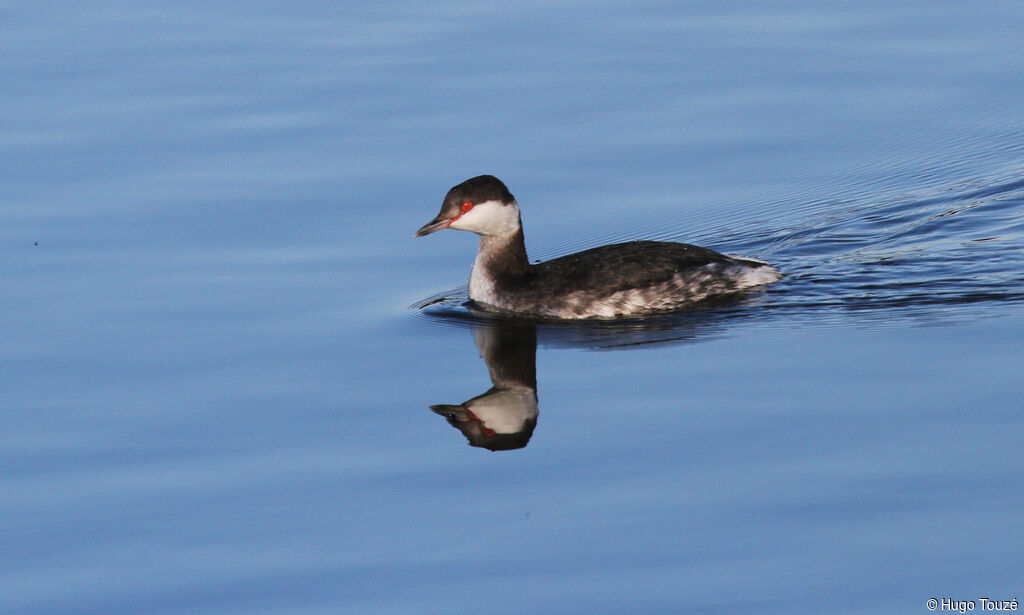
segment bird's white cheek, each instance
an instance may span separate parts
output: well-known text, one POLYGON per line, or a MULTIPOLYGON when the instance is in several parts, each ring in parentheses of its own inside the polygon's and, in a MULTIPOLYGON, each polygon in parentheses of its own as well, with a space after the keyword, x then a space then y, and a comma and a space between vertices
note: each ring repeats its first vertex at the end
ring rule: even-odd
POLYGON ((471 212, 463 214, 449 225, 449 228, 457 230, 467 230, 471 231, 475 229, 472 224, 471 212))
POLYGON ((518 208, 513 204, 504 204, 494 201, 486 201, 475 206, 469 211, 464 213, 449 226, 454 229, 470 231, 487 235, 503 235, 515 232, 519 227, 518 208))

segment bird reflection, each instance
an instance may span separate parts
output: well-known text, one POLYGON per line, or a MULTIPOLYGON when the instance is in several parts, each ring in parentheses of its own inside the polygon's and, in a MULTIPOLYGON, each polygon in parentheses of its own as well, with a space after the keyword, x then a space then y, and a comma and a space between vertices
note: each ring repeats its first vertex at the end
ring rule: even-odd
POLYGON ((535 428, 539 412, 536 389, 536 357, 537 339, 535 326, 527 324, 514 324, 503 322, 491 322, 473 327, 474 340, 487 366, 493 386, 486 392, 456 405, 443 404, 429 406, 436 413, 446 417, 450 424, 461 431, 471 446, 486 448, 492 451, 518 449, 526 446, 535 428))
POLYGON ((644 348, 654 344, 692 343, 720 335, 729 323, 753 318, 748 308, 755 303, 753 299, 709 304, 704 307, 654 318, 566 323, 502 318, 476 310, 472 303, 446 292, 412 307, 461 327, 470 329, 480 353, 489 370, 492 387, 484 393, 460 404, 442 404, 429 406, 433 411, 443 416, 466 437, 470 445, 495 451, 524 448, 530 440, 539 415, 536 388, 536 353, 538 342, 549 347, 612 351, 644 348))

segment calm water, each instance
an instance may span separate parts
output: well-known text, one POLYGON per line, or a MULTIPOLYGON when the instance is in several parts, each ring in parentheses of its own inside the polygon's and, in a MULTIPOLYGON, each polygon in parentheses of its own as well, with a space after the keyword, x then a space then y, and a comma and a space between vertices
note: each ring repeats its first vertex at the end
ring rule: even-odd
POLYGON ((242 8, 215 8, 206 3, 5 3, 0 6, 2 195, 0 205, 0 611, 19 614, 136 613, 923 613, 929 598, 1024 600, 1024 402, 1024 8, 1017 2, 940 1, 901 3, 564 3, 335 6, 249 2, 242 8), (739 303, 652 320, 569 327, 483 320, 462 306, 476 237, 454 231, 412 240, 451 185, 485 171, 505 179, 523 208, 530 257, 540 259, 620 239, 678 239, 772 261, 788 274, 780 283, 739 303), (458 409, 467 400, 491 425, 469 421, 458 409))

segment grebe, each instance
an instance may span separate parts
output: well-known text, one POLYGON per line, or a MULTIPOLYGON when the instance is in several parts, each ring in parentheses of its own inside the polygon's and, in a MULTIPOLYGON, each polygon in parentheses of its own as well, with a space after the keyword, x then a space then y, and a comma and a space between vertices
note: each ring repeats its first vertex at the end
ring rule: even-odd
POLYGON ((469 299, 487 310, 531 317, 566 319, 607 319, 648 315, 683 308, 710 298, 732 295, 777 281, 783 275, 771 265, 752 259, 729 257, 709 249, 675 242, 637 241, 602 246, 532 265, 528 262, 518 204, 505 185, 493 175, 481 175, 462 182, 447 193, 439 214, 414 234, 419 237, 447 228, 471 231, 480 235, 479 249, 469 279, 469 299))

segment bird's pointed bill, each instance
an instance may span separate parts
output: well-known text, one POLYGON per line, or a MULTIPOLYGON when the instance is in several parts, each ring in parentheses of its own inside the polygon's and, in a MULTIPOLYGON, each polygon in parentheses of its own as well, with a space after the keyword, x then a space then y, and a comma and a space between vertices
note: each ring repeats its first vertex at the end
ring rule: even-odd
POLYGON ((446 228, 454 221, 449 218, 439 216, 422 227, 415 233, 414 237, 419 237, 427 235, 446 228))

